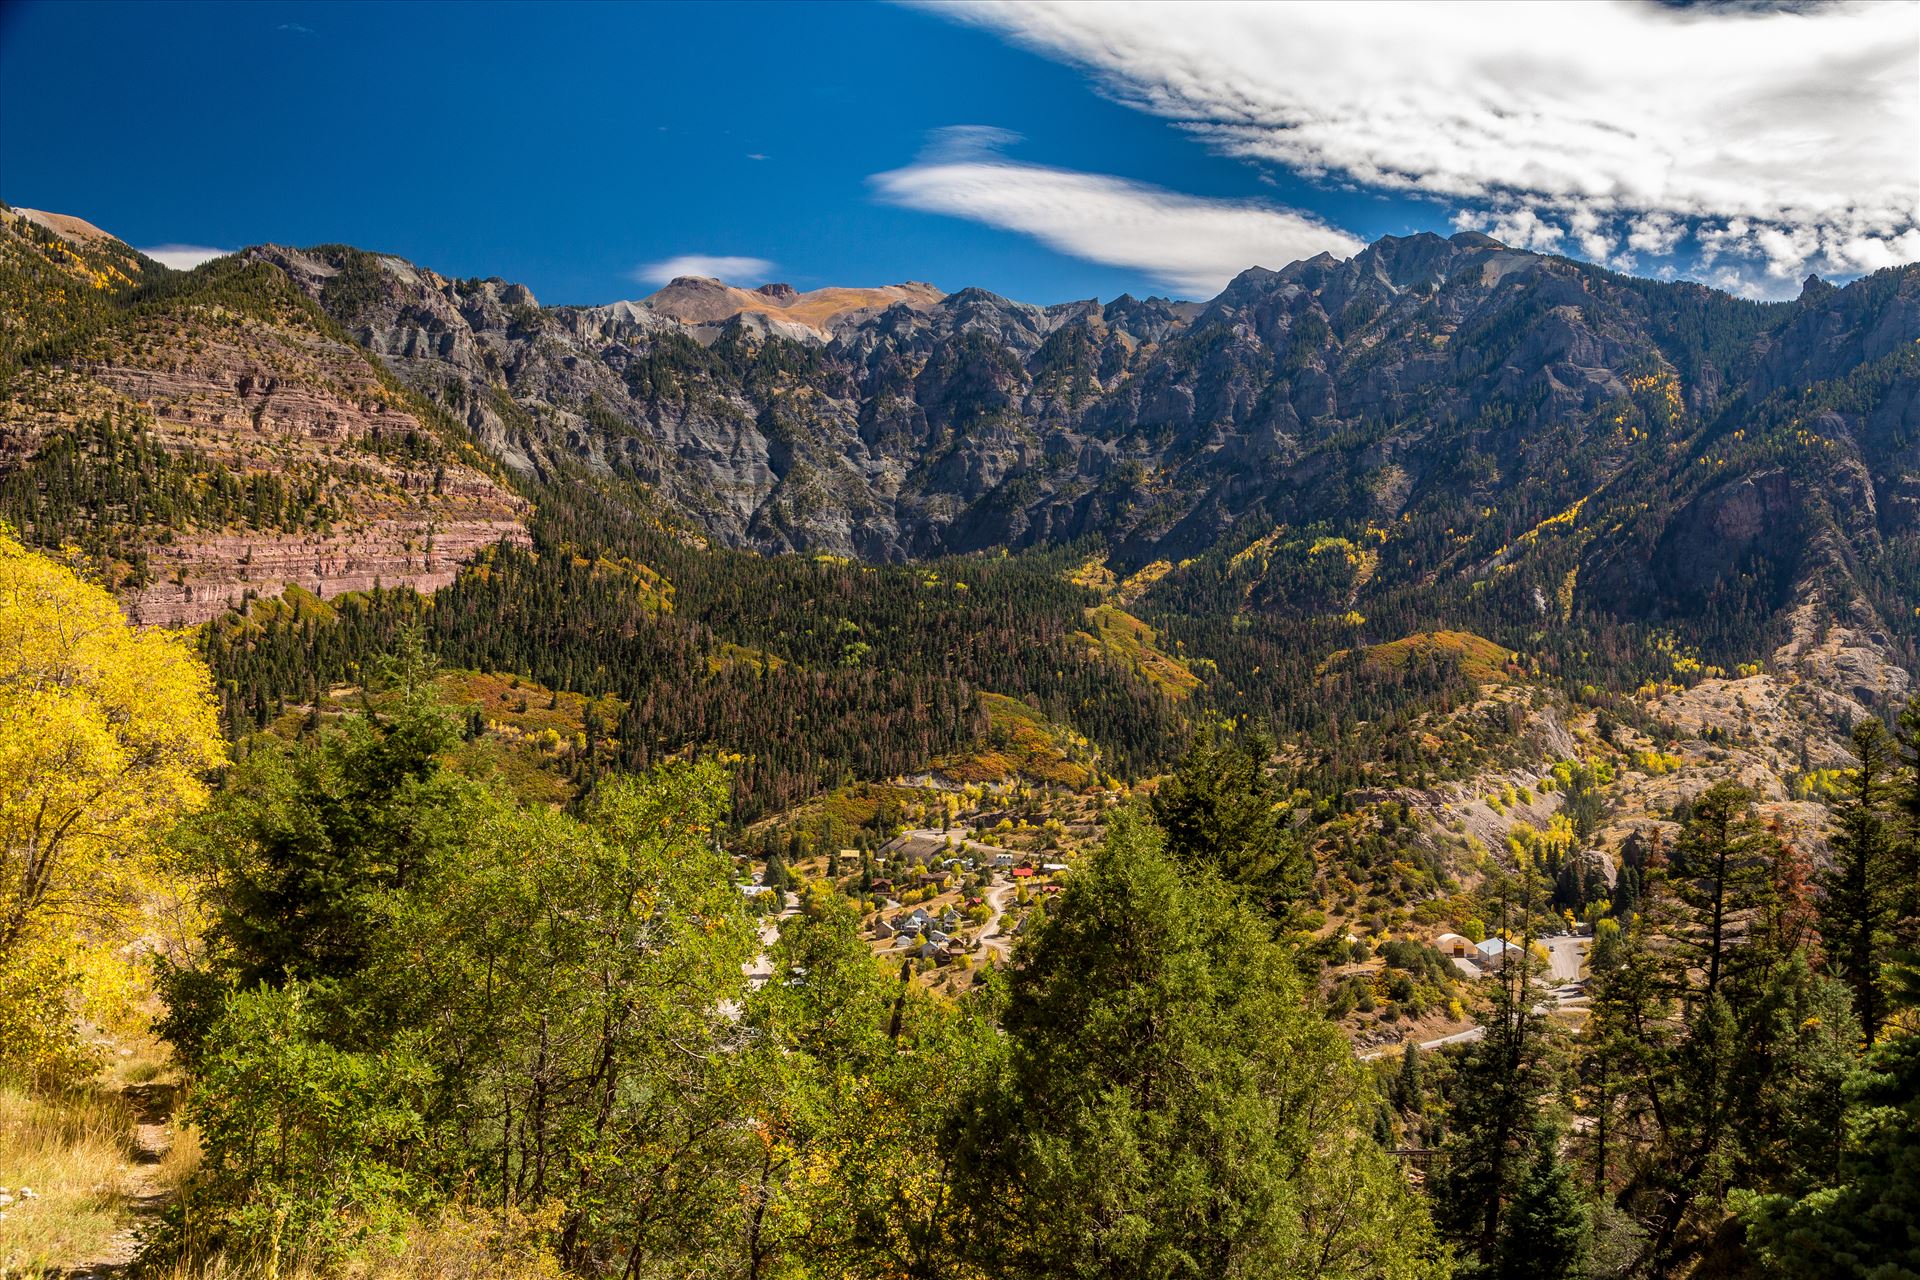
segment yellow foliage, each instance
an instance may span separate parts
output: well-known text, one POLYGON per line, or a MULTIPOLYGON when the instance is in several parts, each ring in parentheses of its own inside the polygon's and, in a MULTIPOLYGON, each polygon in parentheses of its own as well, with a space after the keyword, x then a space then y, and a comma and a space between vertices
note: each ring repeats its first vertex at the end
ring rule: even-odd
POLYGON ((226 761, 208 673, 182 633, 133 628, 110 595, 50 558, 29 551, 6 531, 0 531, 0 780, 0 967, 22 947, 73 929, 109 925, 126 911, 159 837, 180 814, 205 802, 205 776, 226 761))
POLYGON ((1655 750, 1640 750, 1634 752, 1632 758, 1635 767, 1647 774, 1655 777, 1664 776, 1678 769, 1683 762, 1679 756, 1655 750))

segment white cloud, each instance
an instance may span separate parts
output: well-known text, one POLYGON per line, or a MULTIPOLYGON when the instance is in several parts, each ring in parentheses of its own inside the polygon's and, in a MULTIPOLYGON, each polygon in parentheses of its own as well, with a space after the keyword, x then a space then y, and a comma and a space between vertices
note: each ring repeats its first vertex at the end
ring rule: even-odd
POLYGON ((1192 296, 1212 297, 1235 275, 1253 264, 1276 268, 1324 252, 1348 257, 1363 246, 1357 238, 1303 214, 1256 203, 1197 198, 1116 177, 1014 162, 995 151, 1015 135, 972 125, 942 131, 930 151, 909 167, 875 175, 871 180, 880 198, 900 206, 966 218, 1030 235, 1062 253, 1091 261, 1143 271, 1169 287, 1192 296))
POLYGON ((1566 237, 1566 230, 1542 219, 1530 208, 1505 208, 1492 213, 1476 210, 1464 210, 1454 215, 1452 222, 1458 229, 1480 231, 1513 247, 1545 253, 1559 252, 1566 237))
POLYGON ((190 270, 204 263, 228 254, 233 251, 212 247, 183 244, 164 244, 157 246, 138 249, 137 251, 167 267, 177 270, 190 270))
POLYGON ((768 279, 776 264, 763 258, 746 256, 687 254, 640 266, 631 273, 632 278, 642 283, 664 284, 680 276, 711 277, 738 284, 757 284, 768 279))
POLYGON ((1604 261, 1617 249, 1668 254, 1689 231, 1720 236, 1720 253, 1754 278, 1778 281, 1808 268, 1844 274, 1920 257, 1920 9, 1910 4, 1840 4, 1776 9, 1612 3, 1566 5, 1293 3, 1283 5, 954 0, 939 9, 1091 72, 1116 99, 1184 125, 1224 154, 1284 165, 1303 174, 1437 199, 1489 213, 1488 223, 1604 261))
POLYGON ((1669 214, 1655 212, 1642 215, 1628 224, 1627 242, 1629 249, 1657 256, 1664 256, 1671 253, 1685 236, 1688 229, 1682 220, 1669 214))

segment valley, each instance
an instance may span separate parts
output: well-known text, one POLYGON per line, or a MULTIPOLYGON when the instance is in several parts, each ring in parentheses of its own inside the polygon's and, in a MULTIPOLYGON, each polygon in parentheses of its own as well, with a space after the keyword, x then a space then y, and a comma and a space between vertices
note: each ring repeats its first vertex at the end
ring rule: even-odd
MULTIPOLYGON (((1654 1114, 1689 1087, 1706 972, 1744 965, 1739 1007, 1804 1074, 1752 1086, 1833 1096, 1860 1025, 1799 951, 1813 924, 1869 810, 1892 866, 1915 841, 1892 780, 1858 803, 1865 726, 1887 723, 1885 771, 1910 769, 1920 638, 1920 269, 1900 266, 1768 304, 1511 247, 1478 232, 1414 235, 1237 276, 1218 297, 1027 305, 975 289, 738 287, 687 276, 636 302, 552 307, 503 279, 460 279, 362 248, 258 246, 175 272, 76 218, 0 209, 0 515, 18 563, 106 588, 127 620, 192 655, 222 763, 162 856, 49 953, 125 936, 123 1026, 151 1014, 202 1092, 180 1115, 211 1142, 299 1123, 243 1082, 295 1069, 268 1047, 294 1045, 367 1111, 349 1136, 314 1120, 303 1141, 364 1145, 334 1220, 462 1226, 446 1186, 482 1186, 521 1215, 494 1254, 604 1276, 731 1255, 738 1204, 781 1221, 787 1257, 878 1257, 863 1274, 916 1274, 903 1249, 997 1275, 947 1232, 1014 1241, 993 1210, 925 1207, 1038 1176, 1000 1135, 1045 1133, 1107 1064, 1149 1051, 1124 1026, 1137 996, 1204 1082, 1298 1055, 1341 1116, 1302 1141, 1407 1233, 1351 1246, 1399 1260, 1340 1274, 1443 1275, 1428 1169, 1460 1206, 1487 1188, 1477 1108, 1499 1101, 1548 1136, 1511 1139, 1546 1168, 1583 1167, 1626 1274, 1706 1274, 1762 1154, 1696 1195, 1734 1141, 1654 1114), (1771 881, 1701 942, 1698 859, 1713 853, 1771 881), (683 1157, 725 1174, 678 1184, 683 1157)), ((262 1231, 254 1177, 280 1154, 234 1148, 169 1185, 203 1187, 233 1249, 262 1231)), ((272 1212, 338 1261, 359 1248, 304 1211, 291 1173, 272 1212)), ((1880 904, 1870 952, 1911 931, 1908 908, 1880 904)), ((186 1217, 155 1227, 157 1250, 193 1256, 186 1217)), ((1301 1239, 1348 1238, 1308 1212, 1301 1239)), ((1047 1275, 1042 1245, 1003 1246, 1047 1275)))

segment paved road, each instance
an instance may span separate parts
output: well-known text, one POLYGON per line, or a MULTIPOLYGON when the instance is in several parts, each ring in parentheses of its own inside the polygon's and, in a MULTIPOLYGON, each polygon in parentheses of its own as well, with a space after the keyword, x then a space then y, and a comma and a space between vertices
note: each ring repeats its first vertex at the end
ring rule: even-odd
MULTIPOLYGON (((1550 999, 1533 1005, 1533 1012, 1542 1015, 1558 1010, 1586 1009, 1587 997, 1581 973, 1591 939, 1587 937, 1563 935, 1539 939, 1549 952, 1551 976, 1555 983, 1550 992, 1550 999)), ((1474 1027, 1462 1032, 1418 1043, 1417 1048, 1423 1053, 1449 1044, 1470 1043, 1482 1039, 1486 1033, 1484 1027, 1474 1027)), ((1403 1044, 1357 1054, 1361 1060, 1373 1060, 1402 1052, 1403 1044)))
POLYGON ((1549 952, 1551 977, 1563 984, 1579 980, 1592 939, 1586 936, 1561 935, 1542 938, 1540 942, 1549 952))
MULTIPOLYGON (((1484 1038, 1485 1027, 1475 1026, 1464 1031, 1431 1040, 1418 1043, 1416 1047, 1421 1052, 1431 1051, 1450 1044, 1471 1043, 1484 1038)), ((1404 1043, 1369 1051, 1356 1055, 1362 1060, 1372 1060, 1403 1053, 1404 1043)))

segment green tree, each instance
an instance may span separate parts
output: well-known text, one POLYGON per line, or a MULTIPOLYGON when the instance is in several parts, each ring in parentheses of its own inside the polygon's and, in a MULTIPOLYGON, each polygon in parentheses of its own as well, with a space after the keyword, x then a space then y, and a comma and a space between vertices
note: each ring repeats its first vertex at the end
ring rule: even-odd
POLYGON ((765 1086, 753 1114, 763 1142, 748 1197, 752 1206, 742 1236, 742 1261, 748 1275, 766 1275, 797 1262, 808 1273, 880 1278, 968 1276, 954 1195, 955 1127, 970 1098, 992 1089, 1006 1051, 986 991, 957 1004, 932 995, 906 967, 896 976, 870 954, 852 908, 828 886, 816 884, 803 895, 800 914, 785 922, 775 956, 776 981, 766 984, 749 1003, 748 1020, 757 1029, 755 1076, 765 1086))
POLYGON ((442 859, 432 875, 387 896, 391 921, 376 961, 357 982, 357 1006, 397 1009, 399 1025, 435 1026, 434 1057, 447 1083, 434 1111, 447 1145, 492 1201, 533 1208, 553 1198, 565 1203, 557 1244, 564 1260, 579 1269, 617 1268, 633 1257, 680 1261, 731 1248, 740 1224, 739 1184, 753 1163, 752 1139, 738 1124, 755 1094, 745 1068, 743 1029, 731 1013, 746 997, 742 968, 759 946, 716 836, 725 828, 726 776, 716 764, 673 763, 645 777, 606 781, 580 818, 495 802, 470 824, 473 839, 458 858, 442 859))
MULTIPOLYGON (((1920 999, 1920 696, 1916 696, 1901 713, 1896 732, 1898 781, 1893 785, 1894 803, 1899 816, 1892 834, 1895 911, 1892 984, 1908 988, 1915 998, 1900 1001, 1909 1016, 1920 999)), ((1909 1022, 1907 1031, 1920 1030, 1909 1022)))
POLYGON ((208 873, 214 918, 209 955, 171 973, 167 1029, 208 1088, 208 1125, 224 1125, 221 1152, 192 1192, 242 1254, 277 1248, 302 1209, 261 1210, 268 1189, 367 1187, 319 1196, 340 1239, 378 1230, 391 1202, 430 1203, 461 1195, 508 1210, 563 1203, 555 1245, 569 1265, 586 1272, 618 1271, 631 1259, 689 1271, 735 1255, 741 1237, 742 1187, 760 1147, 740 1122, 760 1105, 738 1010, 746 995, 743 967, 760 946, 717 838, 726 825, 727 776, 715 763, 673 763, 643 777, 605 781, 578 817, 514 800, 451 774, 438 761, 445 719, 422 681, 402 678, 370 703, 368 714, 294 748, 256 750, 184 844, 208 873), (409 1128, 382 1118, 379 1143, 332 1131, 333 1112, 301 1113, 301 1143, 244 1139, 304 1095, 282 1077, 312 1067, 315 1103, 388 1105, 373 1084, 405 1066, 409 1128), (405 1186, 381 1192, 384 1167, 404 1172, 405 1186))
POLYGON ((1431 1230, 1397 1170, 1366 1131, 1377 1105, 1342 1036, 1306 1008, 1292 956, 1271 939, 1271 926, 1209 872, 1171 858, 1153 826, 1124 812, 1030 943, 1011 979, 1004 1021, 1012 1052, 1006 1087, 974 1110, 959 1178, 983 1268, 1004 1276, 1412 1276, 1439 1271, 1431 1230))
POLYGON ((1672 849, 1667 881, 1679 912, 1666 922, 1668 938, 1677 945, 1676 964, 1699 974, 1697 997, 1709 1000, 1719 993, 1723 982, 1748 963, 1764 965, 1774 958, 1754 944, 1761 939, 1752 925, 1766 909, 1775 890, 1774 873, 1779 860, 1779 838, 1758 819, 1751 791, 1736 783, 1722 782, 1710 787, 1692 802, 1690 815, 1672 849))
POLYGON ((1895 743, 1880 720, 1869 716, 1856 726, 1851 738, 1857 766, 1847 774, 1844 793, 1832 811, 1831 863, 1820 881, 1819 926, 1826 964, 1849 988, 1863 1033, 1869 1044, 1877 1037, 1885 1016, 1886 994, 1882 968, 1898 911, 1895 820, 1889 803, 1893 780, 1895 743))
POLYGON ((1495 937, 1509 938, 1515 946, 1495 974, 1491 1011, 1484 1020, 1484 1036, 1462 1055, 1451 1091, 1454 1098, 1443 1148, 1443 1171, 1435 1186, 1435 1218, 1447 1235, 1484 1269, 1496 1269, 1502 1256, 1509 1208, 1534 1154, 1542 1102, 1552 1083, 1543 1019, 1536 1011, 1529 969, 1543 886, 1533 861, 1521 850, 1516 871, 1493 880, 1495 937))
POLYGON ((407 1039, 377 1052, 347 1052, 327 1042, 305 985, 294 981, 279 991, 264 985, 230 996, 204 1047, 187 1111, 204 1153, 182 1204, 170 1215, 161 1248, 228 1254, 276 1275, 281 1259, 296 1258, 326 1264, 367 1243, 394 1237, 431 1187, 415 1170, 433 1072, 407 1039))
POLYGON ((289 745, 263 739, 236 765, 214 804, 178 830, 175 847, 203 893, 212 922, 207 932, 207 953, 196 966, 162 970, 169 1008, 163 1029, 187 1061, 193 1061, 200 1037, 218 1015, 223 991, 300 981, 321 983, 312 996, 319 1005, 366 967, 393 927, 392 907, 472 842, 479 811, 489 804, 486 789, 448 770, 440 756, 458 740, 456 721, 432 696, 430 663, 411 647, 380 695, 338 729, 289 745))
POLYGON ((1391 1099, 1395 1107, 1407 1114, 1417 1114, 1424 1110, 1425 1096, 1417 1045, 1411 1040, 1404 1045, 1399 1068, 1392 1084, 1391 1099))
POLYGON ((1577 1188, 1571 1169, 1558 1155, 1559 1135, 1549 1130, 1535 1137, 1533 1160, 1505 1212, 1497 1274, 1505 1280, 1523 1280, 1543 1276, 1576 1276, 1584 1271, 1589 1245, 1590 1225, 1588 1206, 1577 1188))
POLYGON ((1211 870, 1227 883, 1240 887, 1252 902, 1284 926, 1292 910, 1311 888, 1313 863, 1302 841, 1287 828, 1290 815, 1286 794, 1267 767, 1274 748, 1271 740, 1255 733, 1240 738, 1197 741, 1155 792, 1150 811, 1164 832, 1167 851, 1190 868, 1211 870))
POLYGON ((1796 1280, 1916 1280, 1920 1272, 1920 1146, 1920 1036, 1909 1034, 1886 1039, 1871 1048, 1864 1063, 1846 1082, 1844 1139, 1835 1175, 1822 1186, 1798 1196, 1777 1193, 1736 1195, 1733 1202, 1748 1230, 1752 1249, 1769 1275, 1796 1280))
POLYGON ((1595 973, 1593 1024, 1584 1068, 1589 1080, 1605 1082, 1593 1147, 1597 1180, 1643 1228, 1637 1265, 1658 1275, 1683 1269, 1709 1248, 1725 1248, 1726 1196, 1734 1186, 1768 1190, 1806 1186, 1832 1167, 1839 1116, 1835 1105, 1858 1031, 1844 987, 1814 973, 1786 938, 1800 927, 1778 905, 1779 840, 1756 818, 1745 790, 1721 783, 1694 801, 1670 863, 1650 859, 1644 908, 1595 973))
POLYGON ((792 879, 787 859, 776 849, 768 853, 761 882, 764 887, 776 894, 783 894, 791 887, 792 879))

